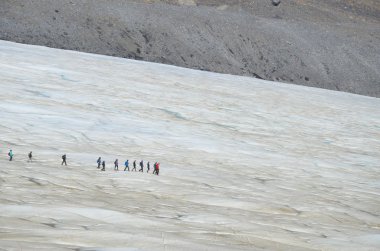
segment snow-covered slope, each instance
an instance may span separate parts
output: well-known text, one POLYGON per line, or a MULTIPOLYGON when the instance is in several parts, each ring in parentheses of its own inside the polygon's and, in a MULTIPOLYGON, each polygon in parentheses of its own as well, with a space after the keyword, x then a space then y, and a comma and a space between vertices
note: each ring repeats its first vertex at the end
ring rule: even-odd
POLYGON ((380 245, 380 99, 318 89, 262 81, 255 79, 190 70, 176 67, 12 43, 0 41, 0 250, 63 250, 67 249, 84 250, 378 250, 380 245), (113 171, 111 165, 117 157, 121 163, 127 160, 161 161, 161 175, 113 171), (99 172, 95 162, 100 155, 107 161, 107 172, 99 172), (60 166, 60 156, 66 152, 69 166, 60 166), (8 162, 6 154, 10 148, 15 154, 14 161, 8 162), (27 154, 33 150, 35 162, 27 164, 27 154))

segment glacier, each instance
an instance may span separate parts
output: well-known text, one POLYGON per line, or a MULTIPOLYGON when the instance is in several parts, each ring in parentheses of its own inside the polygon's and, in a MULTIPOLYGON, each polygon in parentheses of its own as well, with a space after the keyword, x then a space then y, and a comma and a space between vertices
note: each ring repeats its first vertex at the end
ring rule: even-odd
POLYGON ((172 66, 16 43, 0 41, 0 250, 260 250, 380 250, 380 99, 339 92, 267 81, 251 78, 186 69, 172 66), (149 173, 114 171, 112 164, 117 157, 121 165, 126 160, 161 162, 160 177, 149 173), (106 160, 106 172, 101 172, 95 167, 98 156, 106 160), (61 166, 61 154, 67 154, 68 166, 61 166), (10 148, 15 154, 11 163, 6 156, 10 148), (33 151, 34 162, 27 162, 28 151, 33 151))

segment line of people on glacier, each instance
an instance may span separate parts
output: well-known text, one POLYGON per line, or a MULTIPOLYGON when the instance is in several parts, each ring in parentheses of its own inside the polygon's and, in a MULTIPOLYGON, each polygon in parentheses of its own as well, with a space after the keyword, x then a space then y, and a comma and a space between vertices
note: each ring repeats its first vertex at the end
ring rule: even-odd
MULTIPOLYGON (((97 160, 97 167, 99 170, 102 165, 101 171, 105 171, 105 169, 106 165, 104 159, 103 162, 101 157, 100 156, 97 160)), ((160 164, 159 162, 155 162, 153 166, 153 174, 159 175, 160 164)), ((62 157, 62 161, 61 165, 63 165, 67 166, 67 157, 65 153, 62 157)), ((13 150, 11 149, 8 153, 9 161, 12 161, 14 156, 13 150)), ((117 158, 114 162, 114 170, 117 171, 119 170, 119 163, 117 158)), ((129 167, 129 160, 126 160, 124 164, 125 166, 124 171, 130 171, 129 167)), ((139 164, 140 167, 139 172, 144 172, 144 163, 142 159, 139 164)), ((28 155, 28 162, 33 162, 33 154, 31 150, 28 155)), ((133 164, 133 168, 131 171, 137 171, 136 168, 136 160, 134 160, 133 164)), ((150 162, 148 161, 146 166, 147 168, 147 173, 149 173, 150 169, 150 162)))
MULTIPOLYGON (((12 161, 14 156, 13 150, 11 148, 8 153, 9 161, 12 161)), ((31 150, 28 154, 28 162, 33 162, 33 154, 31 150)), ((66 160, 66 155, 65 153, 62 157, 62 166, 63 164, 67 165, 66 160)))
MULTIPOLYGON (((100 156, 97 160, 97 168, 100 169, 101 167, 101 171, 105 171, 106 165, 105 160, 102 160, 102 158, 100 156)), ((159 175, 160 162, 155 162, 153 166, 153 174, 159 175)), ((114 170, 117 171, 119 170, 119 161, 117 158, 114 162, 114 170)), ((124 171, 130 171, 129 164, 129 160, 127 159, 124 164, 125 166, 124 171)), ((139 164, 140 167, 139 172, 144 172, 144 163, 142 159, 139 164)), ((131 171, 133 171, 137 172, 137 169, 136 160, 134 160, 133 165, 133 167, 131 171)), ((150 162, 148 161, 146 166, 147 168, 147 173, 149 173, 150 169, 150 162)))
MULTIPOLYGON (((12 148, 11 151, 10 149, 8 153, 9 161, 10 161, 14 160, 13 159, 14 154, 12 148)), ((32 162, 32 150, 28 155, 28 162, 32 162)))

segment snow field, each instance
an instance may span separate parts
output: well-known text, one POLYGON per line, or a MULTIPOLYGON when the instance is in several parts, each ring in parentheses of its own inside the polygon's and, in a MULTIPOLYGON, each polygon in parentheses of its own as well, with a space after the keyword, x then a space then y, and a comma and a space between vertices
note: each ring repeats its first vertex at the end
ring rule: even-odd
POLYGON ((0 41, 0 247, 5 250, 35 249, 50 250, 333 250, 380 250, 380 99, 259 80, 250 78, 197 71, 170 66, 0 41), (123 163, 128 158, 131 166, 134 159, 162 163, 159 177, 147 173, 113 172, 113 160, 119 158, 119 170, 124 170, 123 163), (96 159, 100 156, 107 161, 107 172, 100 172, 96 167, 96 159), (14 161, 8 162, 6 154, 10 148, 15 152, 14 161), (69 166, 62 168, 60 156, 65 152, 69 166), (33 150, 35 163, 27 163, 28 152, 33 150))

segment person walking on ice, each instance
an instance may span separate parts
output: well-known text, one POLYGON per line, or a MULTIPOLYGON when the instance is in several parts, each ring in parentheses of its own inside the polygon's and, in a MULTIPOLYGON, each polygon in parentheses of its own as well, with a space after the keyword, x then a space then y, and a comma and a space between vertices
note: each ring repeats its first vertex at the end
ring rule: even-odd
POLYGON ((158 177, 159 174, 160 164, 161 163, 157 162, 156 167, 156 174, 158 177))
POLYGON ((30 151, 30 153, 28 155, 28 162, 32 162, 32 151, 30 151))
POLYGON ((61 165, 65 164, 67 166, 66 158, 66 154, 62 155, 62 161, 61 165))
POLYGON ((12 162, 13 158, 14 155, 12 150, 11 149, 8 153, 9 159, 10 162, 11 160, 12 162))
POLYGON ((157 168, 157 162, 155 162, 153 166, 153 173, 151 174, 156 174, 157 168))
POLYGON ((153 174, 159 175, 159 167, 160 163, 158 162, 157 161, 154 165, 154 169, 153 174))
POLYGON ((116 159, 114 163, 115 167, 114 165, 114 170, 117 171, 118 171, 118 159, 116 159))
POLYGON ((99 170, 102 163, 101 157, 99 157, 97 161, 98 166, 97 167, 99 170))
POLYGON ((125 163, 125 167, 124 171, 126 171, 127 168, 129 172, 130 171, 129 166, 129 160, 126 160, 125 163))
POLYGON ((150 162, 148 160, 147 165, 147 173, 149 173, 150 167, 150 162))
POLYGON ((144 168, 143 161, 142 159, 139 164, 140 166, 139 172, 143 172, 143 166, 144 168))
POLYGON ((104 159, 102 163, 102 167, 101 171, 105 171, 105 163, 104 159))
POLYGON ((133 167, 132 172, 133 170, 136 171, 136 161, 135 159, 133 163, 133 167))

